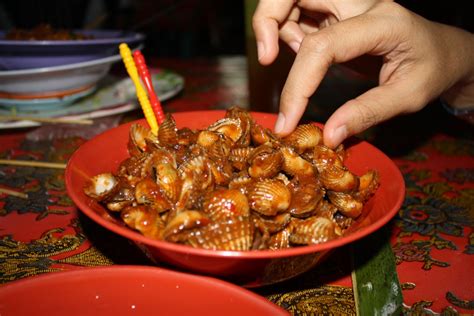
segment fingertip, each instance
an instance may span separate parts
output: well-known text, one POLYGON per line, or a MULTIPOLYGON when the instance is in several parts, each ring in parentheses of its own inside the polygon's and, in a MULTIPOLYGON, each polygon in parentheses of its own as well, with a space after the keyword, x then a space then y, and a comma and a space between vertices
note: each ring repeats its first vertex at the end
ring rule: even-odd
POLYGON ((301 41, 298 41, 294 40, 296 41, 292 41, 288 43, 288 44, 292 50, 296 53, 298 53, 299 50, 301 45, 301 41))
POLYGON ((266 54, 265 44, 262 41, 258 41, 257 44, 257 54, 259 62, 262 63, 266 62, 265 56, 266 54))
POLYGON ((274 128, 274 132, 277 134, 280 134, 282 130, 283 130, 285 126, 285 122, 286 120, 285 116, 281 111, 278 115, 274 128))
POLYGON ((297 124, 297 121, 295 124, 292 120, 288 119, 286 115, 282 112, 278 113, 278 117, 274 127, 274 131, 277 136, 282 137, 286 136, 292 132, 295 128, 297 124))
POLYGON ((280 109, 277 120, 275 124, 274 131, 278 136, 283 137, 293 132, 296 127, 297 126, 302 115, 302 111, 298 110, 298 107, 294 107, 290 109, 285 106, 281 106, 280 109))
POLYGON ((269 65, 277 58, 279 51, 279 47, 278 42, 268 38, 265 38, 257 42, 257 51, 258 55, 257 55, 259 63, 263 65, 269 65))
POLYGON ((331 148, 335 148, 345 140, 349 135, 348 130, 346 125, 342 125, 335 127, 328 127, 327 124, 324 128, 323 139, 325 145, 331 148))

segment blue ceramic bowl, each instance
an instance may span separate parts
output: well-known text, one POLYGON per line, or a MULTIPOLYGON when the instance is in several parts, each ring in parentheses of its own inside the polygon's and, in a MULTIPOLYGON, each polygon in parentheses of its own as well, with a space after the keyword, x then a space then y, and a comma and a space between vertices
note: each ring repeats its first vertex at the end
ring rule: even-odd
POLYGON ((15 70, 51 67, 72 64, 90 61, 115 55, 119 53, 118 47, 120 43, 126 42, 131 48, 134 48, 142 43, 145 37, 142 33, 126 32, 118 30, 93 30, 89 31, 75 30, 75 32, 92 36, 94 39, 78 40, 5 40, 6 32, 0 32, 0 70, 15 70))

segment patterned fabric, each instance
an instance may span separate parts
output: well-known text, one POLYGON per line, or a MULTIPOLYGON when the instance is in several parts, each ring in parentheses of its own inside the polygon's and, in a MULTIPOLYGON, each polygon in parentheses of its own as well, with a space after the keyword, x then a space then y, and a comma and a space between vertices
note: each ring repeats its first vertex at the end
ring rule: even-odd
MULTIPOLYGON (((390 223, 392 233, 391 244, 396 258, 398 275, 403 288, 406 315, 450 315, 474 313, 474 147, 472 126, 449 115, 436 103, 421 112, 390 121, 368 131, 362 135, 394 160, 404 175, 407 189, 405 201, 398 214, 390 223)), ((147 258, 126 240, 98 226, 80 213, 68 197, 65 189, 63 170, 0 165, 0 188, 12 189, 28 194, 28 199, 0 193, 0 283, 6 283, 40 274, 91 266, 122 264, 152 265, 147 258)), ((276 285, 253 290, 296 315, 355 315, 355 309, 348 262, 344 248, 334 252, 325 263, 299 277, 276 285)), ((178 97, 165 103, 165 110, 169 112, 190 110, 223 108, 235 104, 248 105, 245 58, 232 58, 218 61, 213 60, 185 61, 161 60, 156 64, 181 73, 186 79, 185 91, 178 97)), ((6 131, 0 133, 0 159, 15 159, 66 162, 75 149, 87 140, 83 137, 67 134, 57 138, 52 135, 44 136, 40 128, 32 130, 6 131)), ((140 112, 132 112, 121 120, 126 121, 142 116, 140 112)), ((96 124, 106 123, 114 126, 109 119, 96 124)), ((310 110, 307 115, 314 118, 310 110)))

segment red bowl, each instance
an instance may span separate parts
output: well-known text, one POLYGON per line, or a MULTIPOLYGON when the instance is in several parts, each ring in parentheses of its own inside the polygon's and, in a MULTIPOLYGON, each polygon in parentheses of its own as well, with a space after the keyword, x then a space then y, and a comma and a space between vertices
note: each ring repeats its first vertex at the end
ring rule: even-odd
MULTIPOLYGON (((248 287, 270 284, 291 278, 312 268, 332 249, 348 244, 372 233, 388 222, 399 210, 405 195, 405 186, 403 178, 397 166, 382 152, 365 141, 347 143, 347 167, 356 174, 361 175, 371 169, 376 169, 380 175, 380 186, 374 196, 367 202, 361 215, 345 236, 325 243, 275 251, 271 250, 247 251, 219 251, 198 249, 187 246, 148 238, 137 232, 124 226, 120 221, 109 215, 105 208, 84 194, 83 189, 87 179, 99 173, 115 171, 121 161, 128 157, 127 145, 129 129, 133 121, 107 131, 82 145, 73 155, 68 163, 65 174, 68 193, 76 205, 90 218, 104 227, 135 242, 148 256, 157 262, 163 261, 189 271, 221 277, 248 287)), ((199 129, 203 129, 224 116, 225 111, 196 111, 175 113, 173 115, 178 126, 199 129)), ((256 122, 265 127, 273 128, 277 115, 253 112, 252 115, 256 122)), ((143 119, 139 123, 147 125, 143 119)))
POLYGON ((132 315, 136 316, 161 315, 289 315, 286 311, 262 297, 241 287, 213 278, 193 275, 152 267, 115 266, 111 267, 89 268, 64 272, 50 273, 13 282, 0 287, 0 315, 132 315))

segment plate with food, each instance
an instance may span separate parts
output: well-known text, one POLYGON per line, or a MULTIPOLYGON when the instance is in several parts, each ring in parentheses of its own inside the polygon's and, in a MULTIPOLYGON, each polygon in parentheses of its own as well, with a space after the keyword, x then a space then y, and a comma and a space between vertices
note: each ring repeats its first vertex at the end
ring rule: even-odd
POLYGON ((198 111, 173 113, 160 125, 157 135, 152 134, 144 120, 124 124, 97 136, 81 146, 73 155, 67 165, 65 176, 68 194, 80 210, 100 225, 136 243, 147 255, 158 263, 163 261, 185 270, 221 277, 249 287, 274 283, 294 277, 314 267, 334 249, 369 235, 387 223, 399 210, 405 195, 404 180, 397 166, 382 152, 367 142, 353 139, 334 149, 323 146, 321 124, 312 123, 300 124, 293 133, 282 139, 270 132, 276 120, 275 114, 246 111, 236 106, 224 111, 198 111), (100 160, 94 159, 98 152, 108 152, 100 160))
MULTIPOLYGON (((13 115, 38 118, 93 119, 118 114, 137 109, 139 105, 137 100, 134 86, 130 78, 122 78, 109 75, 102 79, 92 91, 85 91, 86 95, 71 96, 59 98, 53 98, 54 102, 49 104, 50 98, 40 99, 23 99, 18 102, 7 99, 0 100, 0 115, 9 116, 13 115), (70 104, 63 104, 57 102, 70 102, 70 104)), ((173 71, 167 69, 151 68, 151 72, 154 88, 161 101, 165 101, 177 95, 184 87, 184 78, 173 71)), ((27 121, 8 121, 0 122, 0 129, 33 127, 41 124, 39 122, 27 121)))
POLYGON ((117 30, 81 30, 55 29, 48 25, 43 24, 31 29, 14 29, 7 31, 0 31, 0 70, 20 70, 51 67, 80 63, 105 58, 119 54, 118 45, 121 43, 127 43, 131 48, 135 48, 141 44, 144 40, 145 36, 140 33, 117 30))

